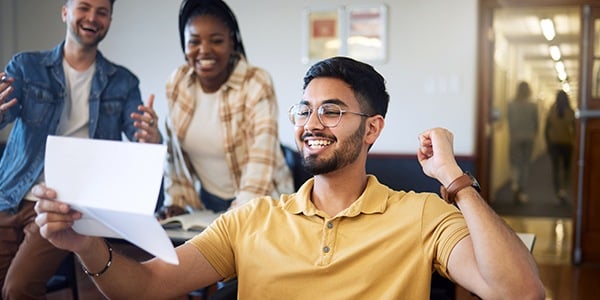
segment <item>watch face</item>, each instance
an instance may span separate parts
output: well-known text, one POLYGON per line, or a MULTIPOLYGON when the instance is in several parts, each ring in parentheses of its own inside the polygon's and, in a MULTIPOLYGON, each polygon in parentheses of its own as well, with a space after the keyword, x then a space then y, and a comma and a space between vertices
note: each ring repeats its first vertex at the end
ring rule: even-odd
POLYGON ((471 178, 472 182, 472 186, 479 192, 481 191, 480 186, 477 180, 471 173, 467 171, 467 172, 464 173, 466 174, 471 178))

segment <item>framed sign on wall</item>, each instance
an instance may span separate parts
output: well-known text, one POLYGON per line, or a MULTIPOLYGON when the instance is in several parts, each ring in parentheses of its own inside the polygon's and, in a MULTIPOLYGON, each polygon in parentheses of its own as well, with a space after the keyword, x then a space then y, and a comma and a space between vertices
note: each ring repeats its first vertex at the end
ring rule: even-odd
POLYGON ((343 11, 337 8, 323 8, 317 9, 313 8, 311 9, 305 9, 303 13, 303 36, 305 40, 303 44, 303 62, 306 63, 321 60, 329 57, 336 56, 341 54, 341 36, 340 32, 343 28, 341 23, 343 15, 343 11))
POLYGON ((348 56, 363 61, 374 63, 384 63, 387 57, 387 6, 383 5, 355 5, 336 7, 307 8, 303 10, 303 50, 302 61, 306 64, 334 56, 348 56))
POLYGON ((358 5, 347 7, 346 11, 347 27, 347 35, 346 39, 347 55, 354 58, 362 61, 377 62, 384 62, 386 59, 387 30, 386 26, 387 22, 387 10, 385 5, 374 6, 358 5))

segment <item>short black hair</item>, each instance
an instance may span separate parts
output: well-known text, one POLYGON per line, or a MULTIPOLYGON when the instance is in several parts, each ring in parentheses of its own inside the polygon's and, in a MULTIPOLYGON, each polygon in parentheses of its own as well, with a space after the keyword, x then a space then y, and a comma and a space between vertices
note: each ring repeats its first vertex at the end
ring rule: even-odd
POLYGON ((205 15, 211 15, 223 21, 230 30, 234 44, 234 51, 244 56, 246 56, 237 20, 233 12, 226 3, 221 0, 183 0, 180 7, 179 16, 179 33, 182 50, 185 54, 185 38, 184 36, 185 28, 194 17, 205 15))
POLYGON ((389 99, 389 95, 386 89, 386 83, 384 77, 374 69, 371 65, 346 57, 342 57, 338 56, 329 58, 316 63, 310 67, 305 76, 303 90, 305 90, 308 85, 313 79, 321 77, 337 78, 347 83, 354 92, 363 112, 370 115, 380 115, 384 118, 388 110, 389 99))

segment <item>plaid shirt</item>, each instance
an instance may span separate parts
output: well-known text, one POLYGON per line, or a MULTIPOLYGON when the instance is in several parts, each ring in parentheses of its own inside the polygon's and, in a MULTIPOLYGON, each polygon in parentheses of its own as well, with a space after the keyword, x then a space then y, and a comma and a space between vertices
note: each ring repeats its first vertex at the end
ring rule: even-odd
MULTIPOLYGON (((232 174, 237 203, 241 204, 259 196, 270 195, 277 197, 283 193, 292 193, 294 188, 292 177, 283 157, 278 136, 278 105, 270 76, 266 71, 249 65, 244 59, 240 59, 230 77, 217 92, 226 162, 232 174)), ((195 78, 194 69, 187 64, 180 67, 173 73, 166 86, 169 114, 166 122, 168 153, 165 169, 165 204, 198 209, 203 208, 197 188, 200 183, 185 150, 181 148, 181 142, 185 136, 195 111, 197 89, 202 88, 195 78)))

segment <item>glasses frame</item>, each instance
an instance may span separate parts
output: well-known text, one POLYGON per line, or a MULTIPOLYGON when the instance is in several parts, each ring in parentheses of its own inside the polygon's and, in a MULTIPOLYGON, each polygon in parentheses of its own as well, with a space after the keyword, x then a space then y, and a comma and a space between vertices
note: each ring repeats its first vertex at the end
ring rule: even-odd
POLYGON ((305 126, 315 110, 317 111, 317 118, 322 126, 329 128, 337 127, 341 121, 344 114, 348 113, 368 118, 374 115, 369 115, 361 112, 357 112, 345 110, 341 108, 341 106, 335 103, 324 103, 319 106, 315 109, 306 104, 300 103, 299 104, 295 104, 290 107, 288 111, 288 116, 291 123, 296 127, 305 126), (337 121, 335 124, 330 126, 325 124, 322 118, 323 114, 324 114, 323 110, 323 106, 335 106, 339 108, 339 116, 337 121), (308 115, 303 123, 299 123, 295 121, 295 113, 292 111, 299 106, 304 106, 308 107, 308 115))

